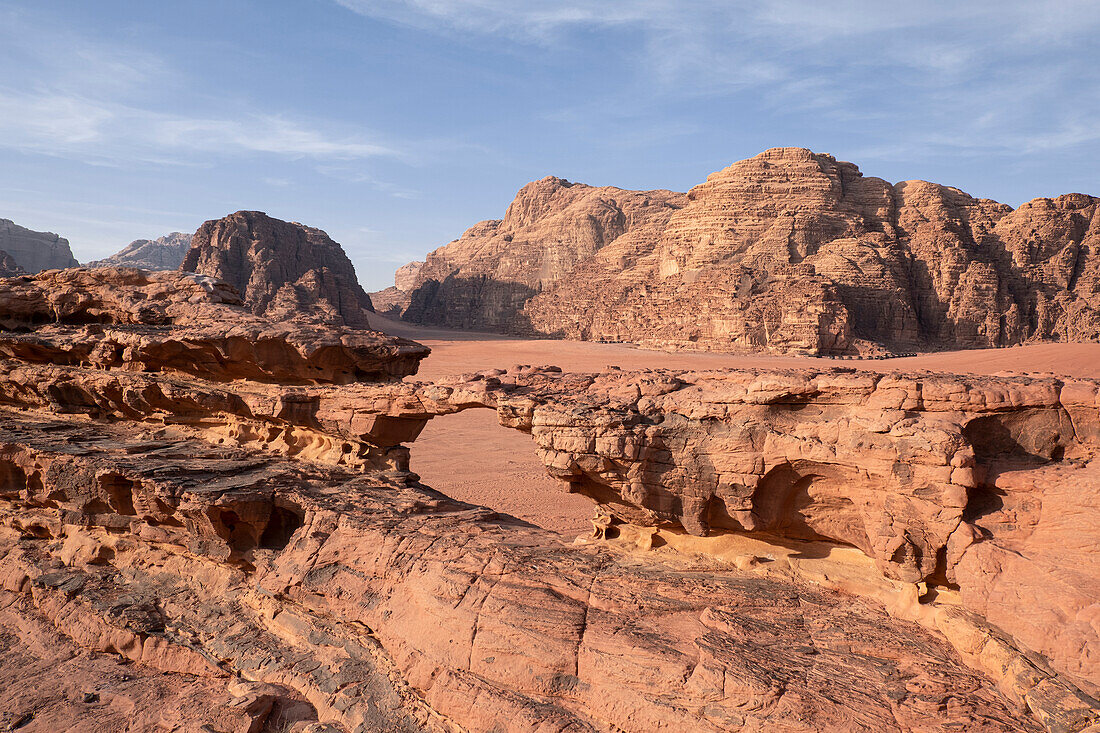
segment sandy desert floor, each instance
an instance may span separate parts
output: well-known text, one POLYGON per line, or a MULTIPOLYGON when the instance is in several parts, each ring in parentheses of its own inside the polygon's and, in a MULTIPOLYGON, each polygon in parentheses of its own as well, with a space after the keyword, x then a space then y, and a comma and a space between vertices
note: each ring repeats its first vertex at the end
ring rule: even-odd
MULTIPOLYGON (((819 368, 842 366, 873 371, 928 371, 989 374, 1005 373, 1036 374, 1100 378, 1100 344, 1039 344, 1011 348, 942 352, 888 360, 842 361, 804 357, 647 351, 625 345, 551 340, 523 340, 489 334, 418 327, 373 315, 371 325, 385 332, 419 341, 433 349, 413 380, 424 380, 494 368, 506 368, 518 364, 558 366, 568 371, 600 371, 611 365, 627 369, 662 368, 679 369, 770 368, 819 368)), ((432 420, 412 447, 412 467, 425 483, 455 498, 487 506, 571 537, 588 530, 593 508, 591 500, 564 492, 564 485, 550 478, 535 455, 534 442, 526 435, 500 426, 491 410, 473 410, 432 420)))

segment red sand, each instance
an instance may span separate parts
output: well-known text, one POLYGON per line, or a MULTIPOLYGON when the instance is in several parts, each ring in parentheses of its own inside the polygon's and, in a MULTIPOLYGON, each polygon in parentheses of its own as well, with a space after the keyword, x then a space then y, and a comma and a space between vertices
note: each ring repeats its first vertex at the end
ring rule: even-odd
MULTIPOLYGON (((941 352, 897 359, 840 361, 807 357, 647 351, 624 345, 552 340, 521 340, 489 334, 417 327, 373 315, 371 325, 392 334, 414 339, 433 349, 413 380, 430 380, 445 376, 522 364, 558 366, 568 371, 600 371, 611 365, 623 368, 721 369, 743 367, 792 368, 844 366, 873 371, 932 371, 987 374, 1007 372, 1100 378, 1100 344, 1041 344, 1000 349, 941 352)), ((594 511, 590 500, 566 493, 561 483, 549 478, 535 454, 533 441, 526 435, 497 425, 495 413, 488 410, 474 410, 432 420, 412 447, 412 467, 427 484, 454 498, 485 505, 571 537, 590 527, 587 521, 594 511)))

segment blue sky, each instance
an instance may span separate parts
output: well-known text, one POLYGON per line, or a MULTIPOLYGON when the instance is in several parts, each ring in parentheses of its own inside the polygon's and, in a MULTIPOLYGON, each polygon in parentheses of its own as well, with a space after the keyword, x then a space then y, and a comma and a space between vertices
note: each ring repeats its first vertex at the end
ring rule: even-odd
POLYGON ((296 0, 191 0, 187 2, 0 0, 0 217, 68 237, 79 260, 106 256, 133 240, 184 230, 239 209, 255 209, 322 228, 344 245, 368 291, 391 284, 393 269, 456 237, 477 220, 500 217, 519 186, 549 174, 598 185, 686 190, 729 163, 778 145, 805 146, 859 164, 864 173, 895 181, 922 177, 1015 205, 1035 197, 1077 191, 1100 195, 1100 2, 874 2, 659 0, 296 0))

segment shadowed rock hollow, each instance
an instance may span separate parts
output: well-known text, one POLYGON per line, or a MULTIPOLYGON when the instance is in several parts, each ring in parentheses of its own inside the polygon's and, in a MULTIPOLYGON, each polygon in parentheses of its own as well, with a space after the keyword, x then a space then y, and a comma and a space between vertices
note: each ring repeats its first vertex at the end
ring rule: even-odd
POLYGON ((857 166, 800 148, 776 148, 718 171, 685 195, 662 191, 639 192, 585 186, 550 177, 523 187, 501 221, 481 222, 457 240, 398 270, 396 287, 378 295, 379 306, 414 323, 590 340, 623 341, 664 348, 842 353, 1000 346, 1035 340, 1092 341, 1100 339, 1100 220, 1096 198, 1082 194, 1036 199, 1017 209, 937 184, 917 180, 894 184, 861 174, 857 166))
POLYGON ((873 373, 842 369, 790 371, 728 370, 717 372, 646 371, 580 375, 551 370, 493 371, 424 388, 429 397, 459 405, 480 404, 495 408, 502 424, 530 433, 549 472, 597 502, 612 518, 640 526, 675 525, 698 537, 730 530, 808 541, 828 540, 860 548, 888 578, 961 590, 962 605, 998 625, 1093 693, 1100 691, 1100 641, 1094 615, 1100 604, 1100 567, 1093 557, 1092 539, 1100 526, 1100 477, 1092 463, 1100 442, 1100 404, 1096 380, 873 373))
POLYGON ((19 265, 7 252, 0 250, 0 277, 10 277, 27 274, 26 270, 19 265))
POLYGON ((332 731, 441 731, 860 730, 1080 731, 1097 720, 1094 700, 1083 691, 1096 672, 1091 650, 1071 660, 1061 636, 1030 632, 1029 622, 1076 612, 1069 630, 1084 650, 1095 648, 1087 610, 1095 513, 1088 487, 1098 409, 1094 381, 996 380, 974 385, 951 377, 854 375, 846 371, 568 375, 552 369, 523 369, 428 383, 401 381, 428 352, 410 341, 299 319, 274 324, 245 310, 227 284, 192 274, 105 268, 9 279, 0 287, 0 550, 0 713, 51 730, 95 721, 100 730, 332 731), (655 523, 647 544, 605 540, 569 545, 537 526, 438 494, 409 473, 409 448, 426 422, 462 409, 494 407, 502 424, 531 432, 550 470, 616 513, 621 538, 655 523), (654 539, 679 523, 700 535, 724 526, 813 548, 850 542, 875 559, 882 586, 908 598, 901 613, 871 595, 846 592, 836 578, 812 578, 776 562, 725 562, 703 554, 661 552, 654 539), (1079 546, 1081 588, 1064 596, 1042 553, 1059 543, 1079 546), (917 580, 962 586, 963 606, 917 602, 917 580), (1021 583, 1050 593, 1028 592, 1034 614, 1015 626, 997 615, 1021 583), (925 566, 946 542, 949 564, 925 566), (1047 511, 1074 499, 1077 514, 1047 511), (1065 480, 1049 484, 1044 471, 1063 471, 1065 480))

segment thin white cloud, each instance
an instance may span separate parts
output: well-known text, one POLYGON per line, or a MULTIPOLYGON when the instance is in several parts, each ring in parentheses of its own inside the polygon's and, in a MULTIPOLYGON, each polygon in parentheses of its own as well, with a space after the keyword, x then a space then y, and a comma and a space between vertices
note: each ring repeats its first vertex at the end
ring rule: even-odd
POLYGON ((235 118, 183 117, 107 101, 96 101, 80 96, 51 92, 29 93, 0 88, 0 146, 22 151, 103 163, 138 161, 187 165, 201 164, 202 156, 229 156, 247 154, 270 154, 290 158, 309 158, 321 160, 348 160, 400 155, 397 150, 364 138, 356 132, 339 133, 323 131, 318 127, 276 115, 250 114, 235 118))
POLYGON ((379 192, 395 198, 404 199, 415 199, 420 198, 421 192, 385 181, 380 180, 356 167, 339 164, 330 163, 315 166, 316 173, 347 183, 365 185, 379 192))
POLYGON ((292 157, 306 157, 328 159, 354 159, 378 156, 394 156, 399 153, 390 147, 372 142, 354 134, 334 135, 279 116, 269 115, 254 115, 239 119, 174 118, 161 115, 146 115, 152 140, 160 146, 171 149, 207 150, 213 152, 235 151, 269 153, 292 157))
MULTIPOLYGON (((609 90, 605 115, 620 116, 633 107, 651 106, 654 98, 669 100, 746 95, 751 107, 777 115, 814 115, 822 124, 872 130, 908 144, 1002 152, 1039 151, 1072 147, 1096 141, 1083 121, 1100 117, 1100 69, 1096 62, 1095 37, 1100 31, 1100 4, 1093 0, 968 0, 920 0, 903 4, 866 0, 767 0, 558 0, 552 4, 493 0, 334 0, 342 6, 367 17, 411 26, 481 44, 490 36, 501 45, 569 50, 587 43, 593 30, 609 34, 603 55, 626 71, 609 90)), ((583 108, 597 120, 600 111, 583 108)))
POLYGON ((691 30, 698 36, 720 34, 741 37, 785 37, 787 43, 825 45, 837 39, 925 28, 975 28, 991 33, 1008 29, 1012 38, 1053 41, 1072 35, 1084 36, 1100 22, 1094 0, 1056 0, 1040 3, 1023 0, 971 0, 963 4, 953 0, 919 0, 905 4, 883 3, 878 0, 841 0, 824 4, 818 0, 642 0, 558 0, 553 3, 516 2, 512 0, 334 0, 338 4, 361 15, 422 27, 444 28, 538 40, 551 40, 553 35, 567 30, 634 26, 654 32, 691 30))
POLYGON ((531 3, 512 0, 335 0, 341 5, 357 13, 422 28, 441 25, 451 26, 459 30, 505 35, 533 39, 546 38, 564 27, 652 24, 663 18, 676 18, 678 5, 670 0, 637 0, 622 2, 608 2, 604 0, 569 0, 551 3, 531 3))
POLYGON ((232 98, 210 101, 221 114, 209 115, 171 113, 164 108, 164 93, 188 96, 187 82, 153 55, 97 41, 61 27, 42 28, 21 12, 0 9, 0 65, 6 72, 0 80, 0 147, 105 165, 119 165, 137 162, 194 166, 208 164, 221 157, 263 154, 295 159, 348 160, 400 155, 399 151, 358 126, 299 118, 243 107, 249 102, 232 98))

